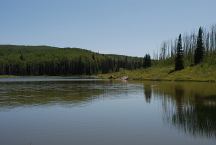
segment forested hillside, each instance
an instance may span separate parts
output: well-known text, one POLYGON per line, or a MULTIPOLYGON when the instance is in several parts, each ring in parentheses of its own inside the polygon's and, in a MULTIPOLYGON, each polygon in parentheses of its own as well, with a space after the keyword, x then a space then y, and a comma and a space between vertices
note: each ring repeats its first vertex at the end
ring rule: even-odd
POLYGON ((119 55, 107 55, 101 54, 86 50, 77 48, 60 48, 45 46, 24 46, 4 45, 0 45, 0 75, 60 75, 90 75, 100 73, 116 72, 121 68, 129 69, 130 70, 140 68, 144 66, 143 58, 123 56, 119 55))

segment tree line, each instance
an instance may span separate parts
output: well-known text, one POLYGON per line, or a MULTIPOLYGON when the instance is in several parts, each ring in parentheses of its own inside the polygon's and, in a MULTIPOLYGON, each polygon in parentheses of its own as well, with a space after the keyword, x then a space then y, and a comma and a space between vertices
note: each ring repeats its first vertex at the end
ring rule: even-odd
POLYGON ((4 45, 0 45, 0 75, 6 75, 4 74, 11 75, 91 75, 101 73, 116 72, 120 70, 121 68, 131 70, 141 68, 146 68, 151 66, 151 60, 150 55, 146 55, 144 58, 138 57, 133 57, 118 55, 108 55, 96 53, 87 50, 76 48, 59 48, 43 46, 22 46, 4 45))
MULTIPOLYGON (((197 45, 198 34, 196 31, 189 34, 188 33, 183 35, 181 35, 182 43, 182 48, 184 51, 184 59, 185 63, 190 64, 194 63, 194 56, 196 52, 195 52, 197 45)), ((216 52, 216 25, 213 25, 209 28, 201 28, 202 30, 202 41, 204 49, 205 55, 207 57, 214 57, 214 55, 216 52)), ((177 52, 178 38, 175 39, 162 42, 160 50, 158 52, 154 53, 153 58, 156 60, 162 60, 171 59, 175 59, 177 52)))
POLYGON ((154 55, 154 59, 164 63, 167 64, 173 64, 174 61, 176 71, 179 70, 184 69, 185 66, 191 66, 199 64, 205 61, 206 63, 211 64, 215 64, 216 60, 215 58, 216 54, 216 25, 212 25, 208 30, 201 27, 199 28, 198 32, 194 32, 190 34, 183 34, 185 35, 180 34, 178 38, 173 40, 168 41, 164 41, 161 46, 159 53, 155 53, 154 55))

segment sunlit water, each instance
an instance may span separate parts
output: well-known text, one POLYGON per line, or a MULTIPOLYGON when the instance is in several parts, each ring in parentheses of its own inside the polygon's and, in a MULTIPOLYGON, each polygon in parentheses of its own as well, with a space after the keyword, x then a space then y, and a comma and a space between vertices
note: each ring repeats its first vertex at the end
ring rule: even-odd
POLYGON ((216 145, 216 84, 212 83, 189 83, 159 82, 133 82, 107 81, 92 79, 66 78, 56 77, 33 77, 21 78, 12 79, 0 79, 0 145, 98 145, 216 145))

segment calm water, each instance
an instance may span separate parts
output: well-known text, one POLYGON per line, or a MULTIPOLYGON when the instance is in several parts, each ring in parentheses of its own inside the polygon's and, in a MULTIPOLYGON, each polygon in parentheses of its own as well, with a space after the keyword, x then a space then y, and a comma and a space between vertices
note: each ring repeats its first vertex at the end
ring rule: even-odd
POLYGON ((0 79, 0 145, 98 145, 216 145, 216 84, 212 83, 184 83, 162 82, 130 82, 106 81, 91 79, 68 78, 54 77, 43 78, 39 77, 34 77, 30 78, 6 79, 0 79))

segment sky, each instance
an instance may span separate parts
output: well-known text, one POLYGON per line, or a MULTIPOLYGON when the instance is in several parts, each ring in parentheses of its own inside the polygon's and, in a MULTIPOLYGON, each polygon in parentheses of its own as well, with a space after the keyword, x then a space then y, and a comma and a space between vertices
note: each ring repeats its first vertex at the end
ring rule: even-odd
POLYGON ((33 45, 48 45, 60 47, 76 47, 88 49, 96 52, 114 54, 119 54, 135 56, 143 56, 147 53, 153 54, 155 52, 160 48, 162 41, 175 38, 181 33, 190 32, 197 29, 201 26, 208 27, 213 24, 216 24, 216 0, 0 0, 0 44, 33 45))

